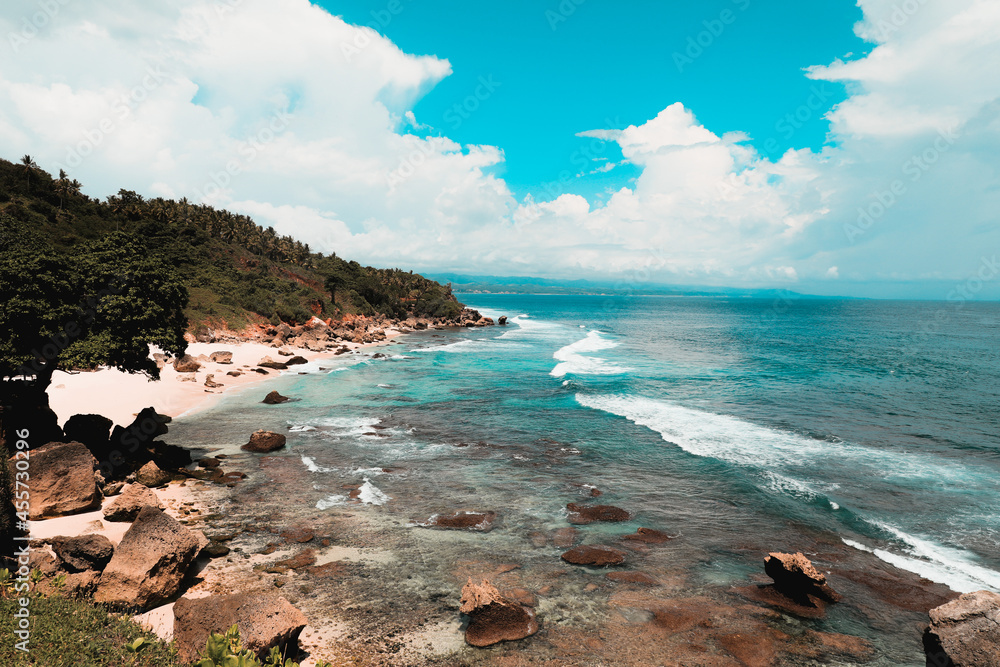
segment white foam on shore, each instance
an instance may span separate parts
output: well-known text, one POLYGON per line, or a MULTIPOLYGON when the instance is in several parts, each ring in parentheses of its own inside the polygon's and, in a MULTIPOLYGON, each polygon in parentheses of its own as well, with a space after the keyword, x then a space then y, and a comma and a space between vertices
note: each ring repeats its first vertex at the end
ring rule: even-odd
POLYGON ((336 470, 335 468, 328 468, 317 465, 314 458, 303 455, 300 455, 301 461, 310 472, 317 473, 323 473, 332 472, 336 470))
POLYGON ((947 586, 956 592, 965 593, 986 589, 1000 593, 1000 573, 981 566, 971 560, 970 554, 961 550, 936 544, 928 540, 910 535, 882 522, 872 521, 873 524, 892 534, 905 544, 909 555, 903 555, 883 549, 870 547, 853 540, 842 538, 843 542, 849 546, 873 554, 880 559, 896 567, 916 574, 924 578, 947 586))
POLYGON ((600 358, 586 355, 592 353, 617 347, 618 343, 602 337, 600 331, 590 331, 586 337, 556 351, 552 357, 559 362, 549 374, 555 377, 563 377, 568 374, 583 375, 609 375, 621 373, 629 370, 600 358))
POLYGON ((359 490, 359 494, 358 498, 363 504, 378 505, 383 505, 390 500, 390 497, 373 485, 369 479, 365 478, 363 483, 359 490))
POLYGON ((343 495, 331 495, 317 502, 315 506, 317 509, 324 510, 337 506, 346 505, 348 498, 343 495))

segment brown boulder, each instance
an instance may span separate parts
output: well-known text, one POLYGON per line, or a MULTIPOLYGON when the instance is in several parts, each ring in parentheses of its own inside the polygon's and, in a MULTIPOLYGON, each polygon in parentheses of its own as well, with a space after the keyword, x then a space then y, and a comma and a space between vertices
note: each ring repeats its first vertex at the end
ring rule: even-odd
POLYGON ((184 356, 175 360, 173 365, 176 372, 181 373, 197 372, 202 367, 198 360, 190 355, 184 355, 184 356))
POLYGON ((279 370, 287 370, 287 364, 282 362, 275 361, 268 356, 265 356, 258 364, 259 367, 268 368, 279 370))
POLYGON ((151 488, 159 487, 167 484, 171 478, 170 474, 160 469, 154 461, 150 461, 139 469, 136 474, 136 481, 145 486, 151 488))
POLYGON ((470 620, 466 630, 465 639, 471 646, 484 647, 504 641, 511 641, 525 638, 538 632, 539 626, 534 611, 508 599, 501 596, 498 590, 485 579, 480 585, 474 584, 470 578, 462 591, 460 612, 469 615, 470 620))
POLYGON ((287 397, 281 395, 276 391, 272 391, 263 399, 262 403, 271 405, 276 404, 280 404, 286 402, 291 399, 287 397))
POLYGON ((307 359, 301 356, 294 356, 284 362, 287 366, 297 365, 301 365, 309 363, 307 359))
POLYGON ((1000 593, 982 590, 962 595, 957 599, 929 611, 931 621, 923 637, 928 666, 961 667, 1000 667, 1000 593))
POLYGON ((178 593, 182 580, 200 548, 199 542, 195 535, 172 518, 154 507, 146 506, 141 509, 135 521, 123 537, 102 576, 93 600, 117 607, 148 609, 163 603, 178 593))
MULTIPOLYGON (((78 442, 52 442, 30 452, 31 500, 29 508, 29 519, 34 520, 86 512, 100 507, 102 497, 94 471, 97 461, 86 446, 78 442)), ((11 469, 15 464, 15 459, 11 458, 11 469)))
POLYGON ((102 571, 112 558, 114 548, 113 544, 103 535, 92 534, 75 537, 60 537, 52 538, 50 542, 57 557, 64 567, 70 572, 80 572, 92 570, 102 571))
POLYGON ((103 509, 104 518, 108 521, 115 522, 134 521, 139 512, 143 507, 150 506, 162 510, 164 507, 155 493, 142 484, 127 484, 121 494, 117 497, 103 509))
POLYGON ((286 436, 261 430, 258 430, 251 435, 249 442, 241 447, 241 450, 258 453, 266 453, 281 449, 286 445, 286 436))
POLYGON ((212 362, 223 365, 232 364, 233 353, 228 351, 217 351, 212 353, 209 358, 212 362))
POLYGON ((627 553, 612 547, 597 545, 581 545, 562 554, 561 558, 566 562, 577 565, 585 565, 601 567, 612 565, 621 565, 626 563, 627 553))
POLYGON ((597 521, 610 522, 620 522, 627 521, 632 517, 626 510, 616 507, 608 505, 585 506, 574 503, 566 505, 569 512, 567 519, 571 524, 584 525, 597 521))
POLYGON ((298 637, 308 621, 304 615, 284 598, 271 594, 239 594, 217 595, 195 599, 181 598, 174 604, 174 640, 182 663, 189 664, 197 660, 199 651, 203 651, 210 633, 223 631, 233 625, 238 625, 242 647, 252 651, 261 659, 266 659, 271 647, 278 647, 285 657, 296 653, 298 637))
POLYGON ((838 602, 842 597, 827 584, 825 575, 818 571, 802 553, 791 554, 773 552, 765 560, 765 571, 774 581, 775 589, 790 598, 803 604, 810 603, 817 606, 812 598, 828 602, 838 602))
POLYGON ((452 514, 435 514, 425 522, 418 524, 427 527, 447 529, 471 530, 483 532, 489 532, 494 526, 497 514, 491 511, 482 512, 464 511, 458 511, 452 514))
POLYGON ((79 442, 85 445, 99 461, 108 456, 109 440, 113 422, 104 416, 96 414, 77 414, 70 417, 63 426, 64 440, 79 442))

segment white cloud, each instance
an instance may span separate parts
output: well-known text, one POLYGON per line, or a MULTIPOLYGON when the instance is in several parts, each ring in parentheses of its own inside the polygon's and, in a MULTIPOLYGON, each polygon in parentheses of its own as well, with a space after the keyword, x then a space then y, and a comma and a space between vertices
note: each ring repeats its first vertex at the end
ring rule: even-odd
MULTIPOLYGON (((1000 245, 998 174, 1000 161, 1000 5, 984 0, 860 0, 865 17, 855 30, 876 45, 867 57, 810 68, 809 78, 846 84, 851 95, 829 114, 832 144, 820 152, 790 151, 775 161, 758 155, 740 132, 720 136, 698 123, 694 111, 674 102, 645 124, 580 132, 578 136, 618 144, 624 160, 597 161, 594 173, 631 163, 640 174, 601 204, 570 193, 548 201, 516 201, 497 171, 504 161, 503 147, 462 145, 444 136, 415 137, 409 130, 428 130, 413 114, 412 105, 452 71, 443 58, 407 54, 371 29, 354 27, 303 0, 184 0, 151 4, 112 0, 102 3, 66 3, 37 36, 6 50, 0 76, 0 142, 8 159, 29 152, 49 171, 63 166, 93 194, 106 195, 122 186, 152 195, 199 198, 253 215, 261 223, 347 257, 384 265, 481 273, 619 277, 622 272, 648 271, 651 280, 725 284, 795 284, 797 290, 834 283, 842 290, 864 281, 957 280, 977 269, 981 254, 1000 245)), ((0 9, 0 34, 18 33, 37 6, 28 0, 13 0, 0 9)))

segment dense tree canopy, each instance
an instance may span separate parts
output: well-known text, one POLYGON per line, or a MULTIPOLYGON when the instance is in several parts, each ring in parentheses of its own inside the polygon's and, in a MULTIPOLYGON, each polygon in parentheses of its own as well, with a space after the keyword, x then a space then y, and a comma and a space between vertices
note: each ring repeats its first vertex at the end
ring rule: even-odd
POLYGON ((0 341, 0 375, 5 379, 20 375, 37 376, 45 383, 56 368, 94 368, 105 364, 129 372, 143 372, 157 377, 157 368, 149 358, 150 343, 173 353, 183 353, 187 292, 176 272, 153 258, 139 239, 125 232, 113 232, 99 240, 83 243, 68 251, 60 251, 45 243, 38 235, 10 216, 0 216, 0 303, 0 327, 6 334, 0 341))

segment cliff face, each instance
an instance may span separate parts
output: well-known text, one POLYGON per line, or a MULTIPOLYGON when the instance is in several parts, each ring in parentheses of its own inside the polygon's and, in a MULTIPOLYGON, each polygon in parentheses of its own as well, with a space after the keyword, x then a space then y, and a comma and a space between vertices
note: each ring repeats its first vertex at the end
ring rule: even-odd
POLYGON ((186 312, 192 336, 205 329, 246 333, 249 338, 258 335, 260 326, 286 324, 301 326, 315 318, 337 322, 361 316, 373 321, 442 321, 459 325, 469 318, 449 287, 407 271, 369 267, 329 254, 313 252, 308 245, 257 224, 250 217, 187 202, 161 199, 147 200, 133 192, 122 190, 102 201, 80 194, 80 185, 63 174, 55 178, 36 167, 0 160, 0 213, 21 220, 56 249, 66 250, 83 241, 99 238, 119 229, 139 237, 158 262, 174 267, 183 278, 191 299, 186 312))

